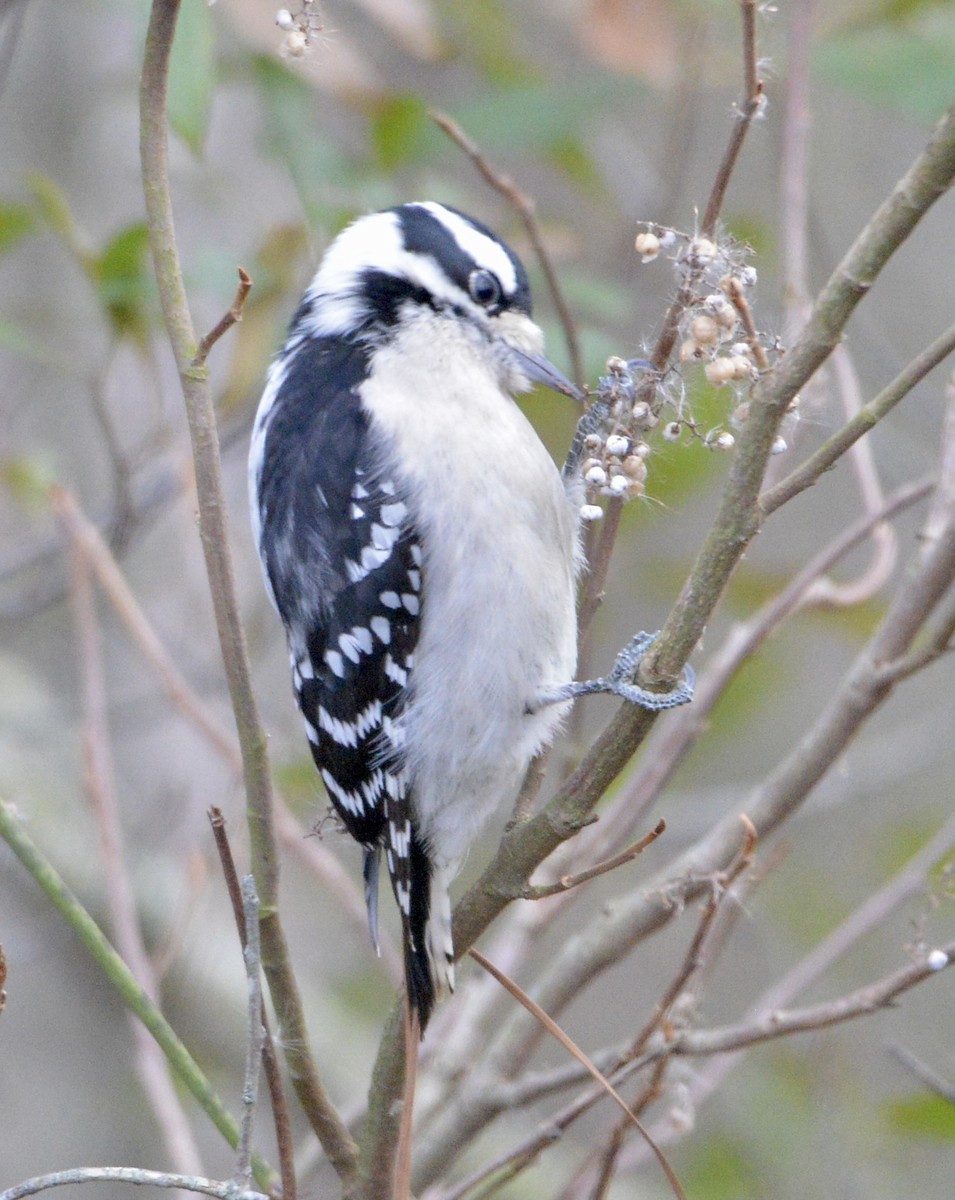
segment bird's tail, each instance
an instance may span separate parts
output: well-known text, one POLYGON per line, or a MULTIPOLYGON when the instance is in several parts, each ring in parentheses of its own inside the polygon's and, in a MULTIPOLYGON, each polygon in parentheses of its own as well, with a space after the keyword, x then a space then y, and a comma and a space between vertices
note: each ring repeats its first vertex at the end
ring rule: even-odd
MULTIPOLYGON (((410 1004, 417 1014, 420 1031, 424 1033, 437 998, 454 987, 453 950, 451 935, 451 913, 448 886, 452 873, 434 865, 413 823, 405 817, 396 819, 389 814, 386 829, 385 853, 392 885, 402 920, 406 983, 410 1004)), ((377 863, 366 857, 366 899, 369 899, 369 869, 376 874, 377 863)))

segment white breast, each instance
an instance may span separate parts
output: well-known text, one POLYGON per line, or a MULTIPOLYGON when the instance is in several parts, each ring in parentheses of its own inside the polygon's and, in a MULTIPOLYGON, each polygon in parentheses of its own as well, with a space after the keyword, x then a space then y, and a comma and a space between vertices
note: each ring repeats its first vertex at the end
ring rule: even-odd
POLYGON ((513 801, 530 759, 553 735, 563 713, 560 705, 527 716, 526 708, 542 690, 571 681, 576 663, 575 576, 576 518, 552 459, 515 402, 503 392, 487 349, 457 320, 429 314, 410 323, 401 338, 375 355, 375 374, 362 386, 362 401, 382 446, 383 468, 400 461, 403 471, 393 471, 421 537, 423 553, 422 622, 404 725, 418 821, 437 866, 454 868, 482 824, 500 803, 513 801))

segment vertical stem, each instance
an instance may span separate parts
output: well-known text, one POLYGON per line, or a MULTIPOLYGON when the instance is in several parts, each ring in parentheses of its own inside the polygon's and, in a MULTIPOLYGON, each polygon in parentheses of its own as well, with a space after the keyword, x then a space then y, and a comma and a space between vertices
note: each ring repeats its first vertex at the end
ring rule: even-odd
POLYGON ((302 1106, 338 1174, 347 1182, 355 1177, 357 1147, 324 1089, 310 1052, 301 1002, 278 913, 279 866, 273 823, 273 800, 266 740, 252 690, 244 633, 239 619, 222 485, 217 425, 208 382, 186 297, 175 234, 168 177, 167 115, 168 67, 180 0, 154 0, 147 33, 140 99, 140 146, 144 193, 151 246, 164 317, 179 372, 192 443, 198 501, 200 533, 223 660, 242 753, 253 872, 261 904, 260 928, 263 964, 281 1030, 292 1080, 302 1106))

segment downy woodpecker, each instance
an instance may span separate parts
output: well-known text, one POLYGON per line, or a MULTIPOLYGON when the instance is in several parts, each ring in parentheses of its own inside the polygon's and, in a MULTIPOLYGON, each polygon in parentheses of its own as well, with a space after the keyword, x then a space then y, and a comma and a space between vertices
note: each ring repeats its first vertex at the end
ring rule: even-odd
MULTIPOLYGON (((578 476, 565 482, 513 396, 537 382, 573 396, 576 391, 542 355, 543 335, 532 319, 528 278, 516 254, 484 225, 443 204, 408 204, 358 219, 332 242, 294 317, 286 342, 272 365, 254 424, 249 467, 253 526, 271 596, 287 631, 294 689, 316 767, 346 828, 362 847, 371 934, 377 945, 377 878, 382 850, 401 915, 408 994, 424 1031, 438 991, 454 985, 449 884, 491 812, 515 798, 530 761, 553 738, 573 696, 600 687, 645 703, 647 694, 626 684, 623 671, 597 685, 571 684, 576 664, 575 582, 578 565, 577 515, 583 498, 578 476)), ((673 696, 649 698, 655 708, 680 701, 673 696)))

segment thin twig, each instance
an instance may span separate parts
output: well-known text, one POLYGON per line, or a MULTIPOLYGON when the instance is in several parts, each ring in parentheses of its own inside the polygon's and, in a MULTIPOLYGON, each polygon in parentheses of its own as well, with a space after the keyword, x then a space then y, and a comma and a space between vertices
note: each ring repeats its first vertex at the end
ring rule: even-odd
POLYGON ((693 705, 673 713, 666 726, 657 726, 654 738, 625 789, 614 800, 590 838, 586 832, 580 839, 580 853, 607 854, 628 835, 658 796, 706 726, 714 706, 738 671, 791 615, 817 602, 814 582, 867 537, 876 521, 887 520, 928 496, 936 480, 932 476, 903 486, 889 498, 880 513, 860 517, 806 564, 789 584, 746 621, 736 623, 707 661, 705 670, 699 674, 693 705))
MULTIPOLYGON (((156 975, 143 943, 122 835, 107 714, 108 702, 102 654, 102 640, 95 607, 89 564, 80 544, 71 542, 71 587, 79 651, 83 701, 83 740, 87 795, 99 836, 110 917, 117 948, 152 1003, 159 1006, 156 975)), ((185 1174, 201 1172, 201 1159, 188 1121, 176 1094, 163 1053, 139 1021, 130 1014, 140 1080, 174 1165, 185 1174)), ((61 512, 55 493, 54 507, 61 512)))
POLYGON ((477 146, 454 120, 442 112, 430 111, 430 117, 465 153, 489 185, 505 197, 514 208, 523 224, 545 276, 562 329, 571 365, 572 379, 582 389, 585 381, 578 335, 575 322, 565 299, 556 273, 537 221, 534 201, 516 185, 514 181, 491 165, 477 146))
POLYGON ((509 978, 501 972, 479 952, 471 948, 468 953, 504 987, 508 990, 547 1031, 584 1066, 602 1088, 626 1114, 629 1123, 633 1125, 644 1139, 659 1163, 678 1200, 686 1200, 685 1194, 667 1159, 626 1103, 604 1075, 552 1018, 509 978))
POLYGON ((763 101, 763 86, 758 77, 755 25, 757 6, 756 0, 740 0, 743 42, 742 52, 744 75, 743 96, 726 150, 717 172, 700 228, 701 234, 706 237, 713 236, 727 190, 749 128, 763 101))
MULTIPOLYGON (((689 1031, 678 1037, 672 1052, 694 1056, 724 1053, 796 1033, 823 1029, 891 1006, 901 995, 941 971, 924 957, 874 982, 836 999, 797 1010, 775 1010, 755 1020, 717 1029, 689 1031)), ((947 960, 941 969, 947 969, 955 959, 955 941, 939 948, 947 960)))
MULTIPOLYGON (((264 1033, 261 1053, 270 1095, 282 1183, 282 1200, 296 1200, 297 1190, 294 1162, 294 1150, 290 1118, 276 1053, 267 1015, 260 1006, 261 1022, 264 1033)), ((225 819, 220 809, 212 807, 208 815, 244 956, 248 945, 248 933, 243 897, 225 825, 225 819)))
POLYGON ((927 1088, 951 1104, 955 1104, 955 1085, 945 1079, 911 1052, 901 1045, 892 1045, 888 1048, 890 1054, 907 1070, 911 1073, 927 1088))
POLYGON ((523 893, 523 899, 537 900, 564 893, 580 885, 629 863, 662 835, 666 828, 666 822, 661 819, 654 829, 620 853, 588 869, 575 874, 562 876, 557 882, 549 885, 529 886, 523 893))
POLYGON ((241 320, 245 302, 252 285, 252 279, 243 267, 239 265, 238 270, 239 282, 235 298, 231 307, 215 326, 200 342, 192 361, 193 368, 197 368, 204 365, 213 346, 229 329, 241 320))
POLYGON ((179 1189, 205 1194, 220 1200, 269 1200, 261 1192, 237 1189, 235 1181, 219 1181, 186 1174, 176 1174, 126 1167, 96 1167, 67 1170, 31 1178, 0 1193, 0 1200, 19 1200, 56 1187, 105 1182, 179 1189))
POLYGON ((750 305, 738 278, 730 275, 723 284, 723 291, 735 309, 743 327, 746 343, 749 347, 756 365, 761 372, 769 369, 770 362, 755 323, 750 305))
MULTIPOLYGON (((728 186, 753 119, 762 102, 763 94, 756 70, 755 0, 741 0, 743 47, 744 98, 731 131, 728 143, 714 180, 700 232, 707 237, 713 236, 728 186)), ((600 604, 619 527, 623 504, 620 498, 612 498, 607 505, 593 556, 588 558, 588 570, 584 583, 578 618, 578 632, 582 641, 600 604)), ((680 323, 688 307, 694 302, 698 280, 703 274, 701 269, 688 273, 668 309, 650 359, 657 374, 665 371, 678 341, 680 323)), ((649 404, 655 409, 656 374, 650 374, 637 390, 635 399, 649 404)), ((653 718, 641 718, 638 734, 645 733, 653 725, 653 718)), ((677 679, 681 665, 671 675, 663 674, 658 682, 666 683, 677 679)), ((755 353, 766 356, 757 336, 755 353)))
POLYGON ((703 960, 703 950, 722 903, 738 876, 751 865, 758 838, 757 831, 748 817, 742 813, 739 818, 743 828, 743 842, 735 858, 726 871, 716 876, 711 883, 709 897, 681 967, 671 981, 647 1023, 631 1044, 627 1057, 633 1059, 641 1054, 652 1036, 665 1022, 676 1000, 686 989, 690 979, 698 971, 703 960))
POLYGON ((72 493, 61 487, 55 487, 52 494, 56 512, 68 534, 82 550, 92 566, 99 583, 134 643, 156 676, 173 705, 196 727, 235 772, 241 772, 241 758, 235 738, 200 700, 163 645, 135 597, 102 534, 83 512, 72 493))
POLYGON ((247 1010, 247 1050, 242 1094, 243 1110, 240 1141, 237 1152, 236 1184, 246 1191, 251 1183, 252 1142, 260 1076, 266 1033, 261 991, 259 921, 259 903, 253 875, 243 877, 241 888, 244 916, 245 942, 243 953, 246 971, 248 997, 247 1010))

